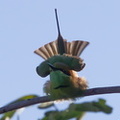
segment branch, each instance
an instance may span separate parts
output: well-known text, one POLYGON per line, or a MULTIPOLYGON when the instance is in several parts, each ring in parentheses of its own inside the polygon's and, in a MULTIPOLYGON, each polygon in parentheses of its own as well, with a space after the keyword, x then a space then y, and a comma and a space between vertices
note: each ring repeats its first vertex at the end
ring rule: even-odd
MULTIPOLYGON (((42 96, 44 97, 39 97, 31 99, 24 100, 13 104, 7 105, 3 107, 0 108, 0 114, 14 110, 24 107, 25 107, 36 104, 41 103, 53 101, 47 96, 42 96)), ((103 87, 95 88, 87 89, 82 96, 82 97, 87 96, 95 95, 104 94, 119 93, 120 93, 120 86, 116 86, 112 87, 103 87)))

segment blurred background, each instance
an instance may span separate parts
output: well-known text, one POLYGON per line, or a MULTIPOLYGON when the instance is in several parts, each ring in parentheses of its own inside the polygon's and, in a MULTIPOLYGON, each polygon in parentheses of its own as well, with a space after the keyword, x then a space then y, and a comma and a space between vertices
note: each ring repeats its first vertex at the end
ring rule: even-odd
MULTIPOLYGON (((57 37, 57 30, 55 18, 54 9, 57 8, 58 10, 61 32, 63 37, 69 41, 78 40, 82 40, 89 41, 90 45, 84 51, 81 56, 84 60, 86 64, 85 68, 82 72, 78 72, 80 76, 84 76, 88 80, 89 88, 101 87, 114 86, 119 86, 120 82, 120 37, 119 33, 120 29, 120 0, 76 0, 72 1, 68 0, 60 0, 58 1, 54 0, 50 1, 44 0, 5 0, 0 2, 0 85, 0 107, 24 95, 35 94, 42 96, 46 94, 43 93, 43 85, 50 77, 43 78, 39 77, 36 72, 36 68, 43 60, 42 58, 34 54, 33 51, 47 43, 56 39, 57 37)), ((76 102, 79 103, 87 101, 98 100, 98 98, 102 98, 107 100, 107 104, 114 108, 112 114, 108 115, 103 113, 92 113, 88 112, 82 120, 119 120, 120 118, 120 103, 119 105, 120 98, 120 94, 106 94, 104 95, 90 96, 78 99, 76 102)), ((44 110, 39 110, 36 108, 37 104, 33 106, 29 107, 20 115, 20 120, 36 120, 44 116, 44 110)), ((56 104, 59 109, 64 109, 68 107, 68 102, 63 102, 59 104, 56 104)), ((16 120, 16 116, 14 116, 12 120, 16 120)))

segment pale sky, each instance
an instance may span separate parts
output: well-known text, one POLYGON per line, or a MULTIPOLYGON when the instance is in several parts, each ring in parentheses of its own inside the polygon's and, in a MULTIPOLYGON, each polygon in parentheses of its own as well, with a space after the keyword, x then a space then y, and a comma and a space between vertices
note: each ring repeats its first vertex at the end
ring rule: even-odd
MULTIPOLYGON (((0 93, 0 107, 15 99, 24 95, 33 94, 37 94, 41 96, 45 95, 42 90, 44 82, 50 78, 42 78, 38 76, 35 70, 37 66, 44 60, 33 53, 34 50, 47 43, 56 39, 57 37, 56 20, 55 22, 54 8, 58 9, 60 23, 62 36, 69 41, 78 40, 82 40, 89 41, 90 45, 84 51, 81 56, 84 60, 86 64, 85 68, 82 72, 78 72, 80 76, 84 76, 88 80, 89 88, 101 87, 110 86, 120 86, 120 32, 120 0, 76 0, 72 1, 68 0, 60 0, 58 1, 54 0, 50 1, 44 0, 1 0, 0 3, 0 68, 0 78, 1 82, 0 93)), ((84 102, 96 100, 102 98, 107 100, 107 104, 114 108, 113 113, 108 115, 103 113, 87 113, 83 120, 120 120, 120 94, 104 94, 106 95, 89 96, 78 100, 77 102, 84 102)), ((44 111, 42 110, 37 110, 36 105, 26 109, 20 116, 20 120, 36 120, 42 116, 44 111)), ((64 105, 57 104, 57 106, 64 106, 65 103, 60 103, 64 105)), ((11 120, 16 120, 16 115, 15 117, 11 120)), ((63 107, 59 107, 60 109, 64 109, 63 107)))

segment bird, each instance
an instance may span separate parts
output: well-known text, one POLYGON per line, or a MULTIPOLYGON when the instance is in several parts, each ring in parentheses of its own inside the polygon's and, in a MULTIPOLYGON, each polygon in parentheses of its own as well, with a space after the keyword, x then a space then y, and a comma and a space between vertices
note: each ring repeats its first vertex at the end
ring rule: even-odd
POLYGON ((57 26, 58 33, 58 37, 56 40, 46 44, 43 46, 34 51, 34 53, 35 53, 44 59, 44 60, 41 64, 36 67, 36 71, 39 76, 44 77, 50 75, 50 80, 45 83, 43 89, 46 94, 47 95, 51 98, 49 99, 56 100, 63 99, 65 100, 70 99, 74 99, 79 96, 82 95, 83 91, 87 89, 88 88, 88 84, 87 80, 83 77, 79 77, 77 72, 82 71, 85 66, 87 64, 85 64, 83 59, 79 57, 85 48, 88 46, 89 42, 80 40, 76 40, 71 42, 69 42, 65 39, 63 39, 63 38, 60 31, 59 22, 57 13, 57 9, 55 9, 55 14, 57 26))

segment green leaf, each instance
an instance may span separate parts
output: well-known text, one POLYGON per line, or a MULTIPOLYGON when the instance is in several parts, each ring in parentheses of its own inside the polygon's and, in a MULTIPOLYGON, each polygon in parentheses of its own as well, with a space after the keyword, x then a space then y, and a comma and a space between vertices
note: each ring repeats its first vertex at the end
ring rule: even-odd
POLYGON ((111 113, 112 112, 112 108, 110 106, 106 105, 106 101, 102 99, 98 99, 100 100, 98 102, 92 101, 94 102, 88 102, 80 104, 70 104, 69 109, 72 110, 83 111, 87 112, 86 111, 94 112, 98 112, 111 113))
POLYGON ((50 111, 45 113, 45 117, 41 120, 67 120, 71 118, 81 117, 80 116, 82 117, 84 113, 82 111, 81 113, 78 111, 68 111, 64 110, 66 111, 50 111))
POLYGON ((106 105, 105 106, 106 101, 102 99, 99 99, 99 102, 94 102, 94 106, 95 106, 101 110, 103 111, 101 112, 107 113, 108 113, 108 114, 112 112, 112 108, 106 105))
POLYGON ((80 120, 86 112, 99 112, 110 113, 112 112, 112 108, 110 106, 106 105, 106 101, 104 99, 100 99, 96 102, 97 101, 90 102, 86 102, 79 104, 73 104, 75 103, 70 104, 68 108, 66 110, 60 111, 50 111, 45 113, 45 117, 41 119, 44 120, 67 120, 73 118, 77 118, 75 119, 80 120))
POLYGON ((4 114, 0 119, 0 120, 4 120, 8 118, 10 118, 8 119, 12 118, 16 111, 14 111, 16 110, 5 113, 4 114))
MULTIPOLYGON (((39 96, 35 95, 27 95, 22 97, 21 97, 14 101, 6 105, 8 105, 13 104, 17 102, 29 99, 31 99, 39 96)), ((14 110, 9 112, 4 113, 2 117, 1 116, 0 120, 4 120, 8 118, 9 118, 9 119, 13 117, 13 116, 17 111, 18 110, 14 110)))

